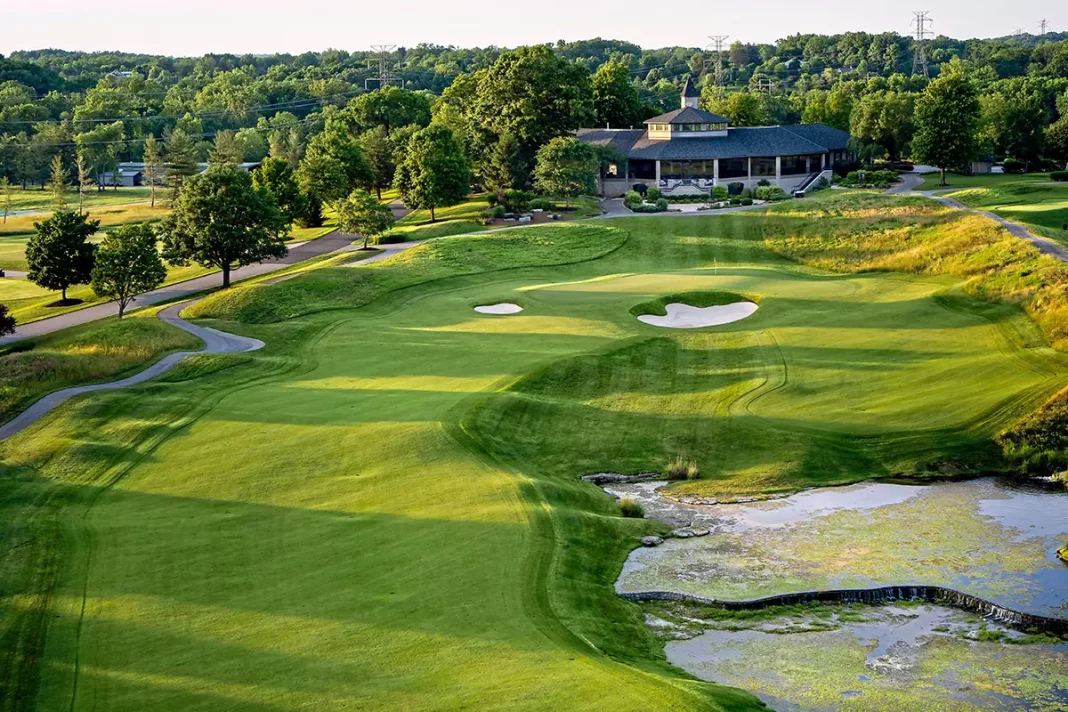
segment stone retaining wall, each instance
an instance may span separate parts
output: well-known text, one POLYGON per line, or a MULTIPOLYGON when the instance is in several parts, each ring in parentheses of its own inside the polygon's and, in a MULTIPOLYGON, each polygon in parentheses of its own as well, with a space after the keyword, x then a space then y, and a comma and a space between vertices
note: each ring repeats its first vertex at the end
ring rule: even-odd
POLYGON ((756 609, 779 605, 792 605, 815 602, 855 603, 876 604, 897 601, 921 600, 962 609, 993 619, 1005 625, 1022 630, 1039 630, 1060 635, 1068 635, 1068 619, 1055 618, 1026 613, 1002 606, 973 595, 940 586, 908 585, 904 586, 889 586, 866 589, 845 589, 822 591, 811 591, 777 595, 747 600, 720 600, 702 596, 669 591, 626 592, 617 594, 623 598, 634 601, 683 601, 733 610, 756 609))

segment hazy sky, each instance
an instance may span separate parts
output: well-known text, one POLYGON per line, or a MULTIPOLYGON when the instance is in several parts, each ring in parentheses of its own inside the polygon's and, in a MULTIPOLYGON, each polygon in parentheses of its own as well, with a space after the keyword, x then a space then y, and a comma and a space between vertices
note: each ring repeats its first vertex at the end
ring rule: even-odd
POLYGON ((253 53, 298 52, 330 48, 365 50, 372 44, 415 45, 422 42, 461 46, 516 45, 600 37, 631 41, 648 48, 672 45, 705 46, 709 34, 721 34, 751 42, 767 42, 798 32, 832 33, 851 30, 908 32, 912 10, 930 10, 934 32, 958 38, 1003 36, 1018 28, 1037 34, 1039 20, 1047 18, 1053 31, 1068 30, 1068 0, 917 0, 913 4, 880 0, 722 0, 709 2, 541 0, 527 3, 510 0, 393 0, 382 2, 367 0, 261 0, 255 3, 220 0, 183 0, 173 3, 67 0, 0 0, 0 53, 49 47, 77 50, 116 50, 191 56, 212 52, 253 53))

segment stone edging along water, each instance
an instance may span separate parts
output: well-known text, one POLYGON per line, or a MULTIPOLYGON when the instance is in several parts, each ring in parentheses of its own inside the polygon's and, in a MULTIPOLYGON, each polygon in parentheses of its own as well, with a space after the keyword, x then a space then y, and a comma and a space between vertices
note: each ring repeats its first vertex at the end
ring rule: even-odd
POLYGON ((1026 631, 1036 630, 1062 635, 1068 634, 1068 620, 1026 613, 1002 606, 973 595, 940 586, 920 585, 901 585, 859 589, 840 589, 791 593, 744 600, 720 600, 697 595, 668 591, 618 592, 619 597, 633 601, 680 601, 731 610, 749 610, 781 605, 794 605, 815 602, 881 604, 896 601, 923 601, 955 607, 987 617, 1010 627, 1026 631))

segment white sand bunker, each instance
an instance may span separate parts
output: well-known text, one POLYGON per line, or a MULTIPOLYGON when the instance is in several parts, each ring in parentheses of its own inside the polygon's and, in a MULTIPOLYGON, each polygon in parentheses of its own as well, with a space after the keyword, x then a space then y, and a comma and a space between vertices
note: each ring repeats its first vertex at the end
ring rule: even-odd
POLYGON ((665 306, 666 315, 662 316, 650 315, 643 315, 636 317, 644 323, 660 327, 684 329, 691 329, 726 324, 744 319, 756 312, 758 305, 754 303, 745 301, 724 305, 716 305, 702 308, 680 303, 671 303, 665 306))
POLYGON ((498 304, 478 306, 474 308, 475 311, 483 314, 504 315, 516 314, 524 310, 522 307, 513 303, 498 303, 498 304))

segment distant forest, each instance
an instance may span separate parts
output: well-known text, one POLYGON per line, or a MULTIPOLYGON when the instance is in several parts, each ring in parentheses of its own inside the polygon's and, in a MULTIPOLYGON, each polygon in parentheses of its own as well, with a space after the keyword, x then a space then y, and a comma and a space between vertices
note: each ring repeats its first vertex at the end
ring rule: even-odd
MULTIPOLYGON (((92 155, 90 162, 99 169, 116 160, 139 160, 148 134, 165 139, 176 128, 197 141, 201 157, 207 157, 213 137, 222 130, 237 132, 246 160, 259 160, 268 153, 273 132, 297 133, 304 143, 323 128, 327 116, 378 87, 379 55, 339 50, 300 54, 252 55, 215 54, 184 58, 112 52, 86 53, 49 49, 16 52, 0 60, 0 173, 15 182, 44 182, 52 155, 59 151, 69 165, 76 148, 92 155)), ((912 99, 927 86, 928 78, 913 74, 914 40, 896 33, 851 32, 836 35, 798 34, 771 44, 732 43, 721 55, 691 46, 645 49, 627 42, 597 39, 548 45, 557 59, 591 74, 596 95, 598 71, 611 64, 612 74, 603 83, 624 82, 621 90, 637 94, 635 107, 605 115, 601 108, 584 119, 614 126, 640 125, 643 119, 677 107, 679 89, 688 76, 703 90, 703 107, 729 116, 735 124, 821 122, 848 130, 874 155, 901 156, 911 139, 912 99), (722 66, 723 86, 715 86, 716 65, 722 66)), ((959 57, 983 98, 985 152, 1032 162, 1043 156, 1046 129, 1068 111, 1068 33, 1049 33, 1040 37, 1026 34, 1003 38, 960 40, 940 36, 925 43, 930 78, 935 78, 944 64, 959 57)), ((451 101, 461 103, 463 79, 482 76, 509 50, 493 47, 468 49, 429 45, 396 49, 384 58, 394 86, 423 95, 431 105, 451 101)))

